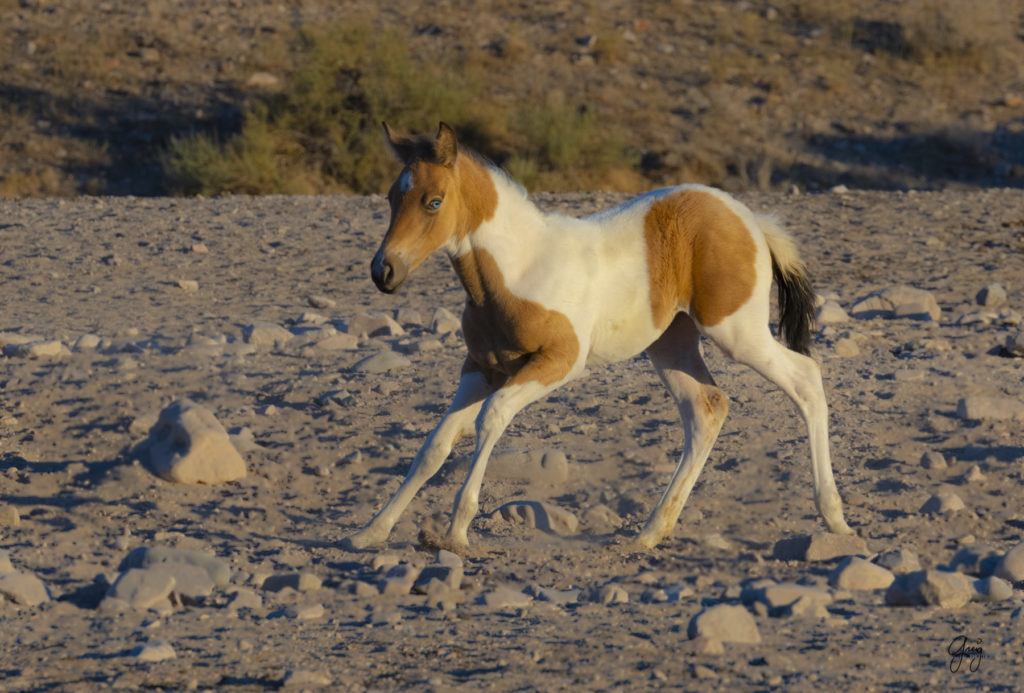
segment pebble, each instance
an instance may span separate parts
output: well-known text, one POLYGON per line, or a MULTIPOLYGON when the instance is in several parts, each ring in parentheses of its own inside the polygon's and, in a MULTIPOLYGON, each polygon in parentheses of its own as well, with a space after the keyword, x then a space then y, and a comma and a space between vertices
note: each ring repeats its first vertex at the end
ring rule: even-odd
POLYGON ((917 571, 897 576, 886 592, 885 597, 886 604, 892 606, 906 606, 931 605, 943 608, 958 608, 968 603, 972 597, 971 581, 962 573, 933 570, 917 571))
POLYGON ((1005 290, 999 283, 993 283, 980 290, 976 296, 976 301, 979 305, 991 308, 1001 306, 1007 302, 1007 295, 1005 290))
POLYGON ((948 490, 940 490, 926 501, 921 507, 919 511, 922 514, 950 514, 964 510, 966 506, 963 501, 955 492, 948 490))
POLYGON ((353 366, 353 371, 374 374, 378 374, 405 368, 411 365, 411 361, 407 358, 396 352, 388 350, 380 352, 371 356, 362 359, 353 366))
POLYGON ((569 511, 545 502, 533 501, 513 501, 502 506, 494 512, 502 518, 513 524, 521 525, 564 536, 576 534, 579 523, 575 515, 569 511))
POLYGON ((828 561, 840 557, 854 555, 865 555, 869 553, 864 539, 855 535, 841 535, 825 532, 821 532, 811 535, 804 535, 780 540, 775 544, 772 556, 778 560, 800 560, 810 562, 828 561))
POLYGON ((325 687, 333 685, 333 680, 326 672, 313 670, 299 669, 294 669, 286 672, 281 685, 285 688, 297 688, 301 689, 325 687))
POLYGON ((166 571, 134 568, 123 572, 108 590, 106 596, 126 602, 129 606, 139 609, 146 609, 167 603, 175 585, 175 578, 166 571))
MULTIPOLYGON (((29 573, 12 571, 0 573, 0 595, 18 604, 31 607, 50 601, 50 594, 45 584, 37 577, 29 573)), ((7 559, 7 565, 11 565, 7 559)))
POLYGON ((16 507, 8 504, 0 503, 0 527, 9 527, 14 528, 20 526, 20 515, 16 507))
POLYGON ((725 604, 719 604, 704 609, 690 620, 687 631, 690 639, 701 637, 711 638, 724 643, 759 643, 761 639, 754 617, 742 606, 725 604))
POLYGON ((144 644, 132 649, 130 654, 138 660, 144 662, 159 662, 177 657, 175 651, 171 645, 163 641, 157 640, 152 640, 144 644))
POLYGON ((500 587, 481 594, 479 599, 480 603, 489 608, 495 610, 524 607, 529 605, 533 601, 531 596, 519 590, 507 587, 500 587))
POLYGON ((256 347, 269 347, 278 348, 293 339, 294 335, 283 327, 274 323, 258 321, 250 324, 243 328, 243 338, 246 343, 256 347))
POLYGON ((309 572, 291 572, 293 573, 277 574, 269 576, 262 583, 261 588, 266 591, 277 592, 289 588, 302 592, 306 592, 316 590, 321 588, 322 582, 320 578, 314 574, 309 572))
POLYGON ((1012 583, 1016 583, 1024 581, 1024 542, 1018 544, 1011 549, 1004 555, 995 568, 994 573, 997 576, 1012 583))
POLYGON ((971 581, 972 601, 989 602, 1003 601, 1013 596, 1013 585, 1008 581, 995 576, 990 576, 982 579, 971 581))
POLYGON ((169 563, 180 563, 192 565, 203 569, 215 586, 222 587, 228 584, 231 572, 230 565, 225 561, 210 553, 196 550, 155 546, 135 548, 120 564, 119 570, 123 571, 132 568, 148 568, 169 563))
POLYGON ((946 459, 941 453, 933 451, 928 451, 923 454, 920 461, 921 466, 926 469, 933 470, 945 470, 948 466, 946 459))
POLYGON ((546 485, 564 483, 568 480, 569 472, 568 460, 564 452, 556 449, 522 450, 505 450, 494 453, 488 463, 487 476, 491 479, 541 483, 546 485))
POLYGON ((874 590, 887 588, 895 578, 894 573, 880 565, 875 564, 859 557, 849 557, 842 560, 829 576, 829 584, 833 587, 840 589, 859 590, 874 590))
POLYGON ((874 563, 887 569, 897 575, 921 570, 920 562, 917 555, 913 552, 904 548, 901 548, 881 553, 874 559, 874 563))
POLYGON ((817 308, 815 316, 816 323, 820 325, 847 323, 851 318, 836 300, 827 300, 822 305, 817 308))
POLYGON ((957 401, 957 417, 966 420, 988 420, 1024 418, 1024 403, 1015 399, 1006 397, 970 396, 957 401))
POLYGON ((187 399, 182 399, 174 402, 162 411, 148 438, 136 448, 136 453, 145 460, 149 469, 158 476, 168 481, 185 484, 216 484, 234 481, 245 477, 247 472, 245 462, 232 444, 227 432, 211 411, 187 399))

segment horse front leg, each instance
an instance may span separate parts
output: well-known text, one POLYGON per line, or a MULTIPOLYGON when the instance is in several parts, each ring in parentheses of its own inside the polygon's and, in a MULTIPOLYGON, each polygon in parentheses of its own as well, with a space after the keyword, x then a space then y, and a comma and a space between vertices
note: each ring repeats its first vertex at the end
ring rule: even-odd
POLYGON ((473 423, 478 414, 485 399, 494 391, 494 387, 472 362, 467 359, 457 391, 450 406, 443 419, 429 435, 417 454, 404 481, 384 507, 361 530, 341 541, 342 548, 351 550, 364 548, 384 542, 402 513, 420 489, 441 467, 448 456, 455 442, 463 435, 472 431, 473 423))

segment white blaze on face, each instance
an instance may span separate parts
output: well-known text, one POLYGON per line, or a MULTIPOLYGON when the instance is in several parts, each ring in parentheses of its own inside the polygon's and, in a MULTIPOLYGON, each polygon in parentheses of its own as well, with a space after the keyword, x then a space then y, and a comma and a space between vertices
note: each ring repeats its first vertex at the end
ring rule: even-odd
POLYGON ((407 170, 401 174, 399 181, 399 189, 404 194, 413 188, 413 179, 411 171, 407 170))

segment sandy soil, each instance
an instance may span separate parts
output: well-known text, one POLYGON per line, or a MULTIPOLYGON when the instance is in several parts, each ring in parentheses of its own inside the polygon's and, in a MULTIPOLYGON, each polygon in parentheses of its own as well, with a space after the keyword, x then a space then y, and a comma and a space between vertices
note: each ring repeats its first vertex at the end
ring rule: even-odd
MULTIPOLYGON (((387 499, 453 392, 464 350, 459 335, 430 332, 434 309, 461 310, 462 290, 442 258, 428 261, 399 296, 379 295, 368 278, 369 261, 388 220, 384 198, 332 196, 201 199, 93 198, 0 202, 0 259, 5 295, 0 325, 6 343, 22 334, 60 340, 71 352, 52 358, 0 357, 0 544, 16 570, 39 576, 54 598, 33 608, 0 599, 0 690, 197 689, 252 690, 329 684, 341 690, 851 690, 1018 689, 1024 667, 1023 591, 999 602, 973 602, 956 609, 885 606, 882 590, 835 590, 825 618, 755 614, 760 644, 725 644, 724 654, 693 654, 686 626, 705 605, 738 602, 745 581, 758 577, 828 588, 834 564, 773 559, 775 541, 824 529, 813 505, 807 445, 802 424, 781 392, 709 347, 708 360, 732 407, 719 442, 673 536, 651 552, 630 543, 665 486, 680 448, 680 427, 670 400, 643 358, 596 371, 521 414, 502 443, 506 449, 559 449, 569 457, 570 477, 558 486, 486 480, 459 591, 443 603, 418 594, 381 595, 373 588, 389 559, 424 566, 435 557, 418 543, 418 530, 448 513, 471 447, 463 440, 445 471, 424 489, 381 551, 345 552, 337 546, 387 499), (132 451, 165 405, 184 396, 203 404, 230 430, 251 430, 246 479, 221 486, 184 486, 161 481, 133 461, 132 451), (231 583, 196 605, 108 611, 98 605, 128 551, 141 546, 205 549, 231 564, 231 583), (328 351, 312 347, 299 316, 312 310, 340 325, 364 312, 400 310, 404 334, 362 339, 357 349, 328 351), (562 537, 485 516, 512 499, 548 501, 581 518, 579 533, 562 537), (279 347, 251 348, 241 334, 254 320, 278 323, 299 335, 279 347), (979 668, 951 672, 948 645, 959 634, 984 643, 979 668), (381 375, 357 371, 354 364, 383 349, 402 353, 411 365, 381 375), (323 584, 307 591, 260 589, 266 576, 312 572, 323 584), (500 587, 546 596, 517 607, 490 607, 480 600, 500 587), (147 664, 136 648, 158 639, 172 646, 176 656, 147 664), (610 582, 625 589, 629 603, 605 604, 587 596, 610 582), (102 338, 98 348, 73 348, 84 333, 102 338), (334 307, 310 308, 311 296, 329 297, 334 307), (233 608, 239 593, 255 601, 233 608)), ((845 309, 872 291, 905 284, 929 291, 942 309, 938 321, 875 318, 824 327, 815 341, 830 398, 834 466, 850 522, 874 553, 903 547, 916 552, 925 568, 946 565, 960 546, 974 541, 1004 552, 1024 539, 1024 420, 967 420, 957 415, 957 402, 970 394, 1023 400, 1024 361, 998 355, 1024 304, 1024 192, 990 190, 958 193, 870 193, 743 196, 758 211, 777 210, 800 241, 820 294, 833 294, 845 309), (1000 318, 969 322, 977 292, 995 282, 1009 294, 1000 318), (953 489, 967 508, 947 515, 923 515, 921 505, 940 489, 953 489), (927 470, 919 461, 927 451, 945 455, 949 469, 927 470)), ((538 197, 542 207, 587 214, 622 199, 600 193, 538 197)))

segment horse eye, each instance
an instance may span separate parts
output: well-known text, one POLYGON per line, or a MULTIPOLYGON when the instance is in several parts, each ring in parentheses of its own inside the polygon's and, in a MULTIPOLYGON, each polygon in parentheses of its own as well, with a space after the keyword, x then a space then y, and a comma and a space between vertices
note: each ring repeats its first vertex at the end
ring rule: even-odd
POLYGON ((427 201, 426 206, 429 210, 434 211, 438 210, 442 203, 442 198, 436 197, 427 201))

